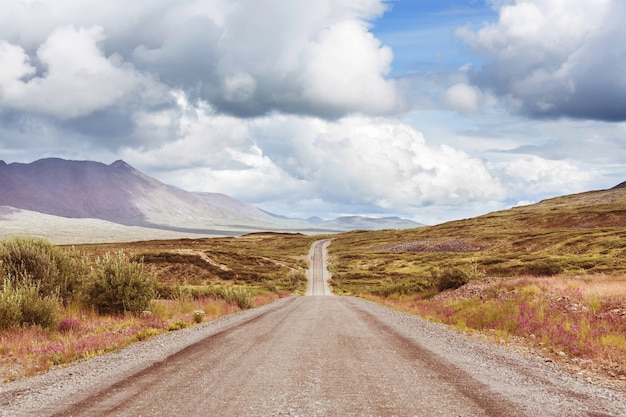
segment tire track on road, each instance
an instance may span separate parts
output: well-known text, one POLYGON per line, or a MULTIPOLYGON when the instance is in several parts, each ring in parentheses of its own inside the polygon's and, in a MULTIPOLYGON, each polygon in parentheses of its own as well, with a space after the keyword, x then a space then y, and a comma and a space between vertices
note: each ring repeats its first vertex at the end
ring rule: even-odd
POLYGON ((307 296, 328 296, 332 294, 328 285, 328 279, 330 279, 330 275, 327 269, 326 259, 327 257, 327 246, 331 243, 332 239, 326 239, 317 241, 312 244, 308 258, 310 265, 308 272, 307 270, 308 286, 306 293, 307 296))

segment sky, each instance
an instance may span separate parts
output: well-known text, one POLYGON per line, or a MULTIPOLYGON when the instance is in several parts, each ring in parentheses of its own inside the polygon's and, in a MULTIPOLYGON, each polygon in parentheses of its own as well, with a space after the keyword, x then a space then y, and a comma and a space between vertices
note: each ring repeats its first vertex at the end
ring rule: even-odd
POLYGON ((609 188, 626 180, 626 41, 626 2, 619 0, 90 0, 0 0, 0 160, 25 163, 48 157, 111 163, 119 158, 158 180, 191 191, 219 192, 287 217, 331 219, 343 215, 398 216, 429 224, 470 217, 562 195, 609 188))

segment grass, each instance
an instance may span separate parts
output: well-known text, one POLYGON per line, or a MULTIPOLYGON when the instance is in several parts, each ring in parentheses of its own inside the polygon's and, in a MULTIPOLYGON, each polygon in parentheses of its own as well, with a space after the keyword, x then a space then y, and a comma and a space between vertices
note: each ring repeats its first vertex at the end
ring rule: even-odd
MULTIPOLYGON (((157 335, 195 325, 240 310, 235 301, 231 302, 211 297, 203 297, 198 299, 156 300, 143 315, 102 315, 95 312, 71 306, 63 308, 61 319, 56 329, 44 329, 39 326, 14 327, 0 332, 0 380, 7 382, 20 378, 41 373, 58 366, 64 366, 76 360, 87 359, 122 348, 136 342, 148 339, 157 335)), ((251 307, 266 304, 276 299, 277 295, 264 294, 250 299, 251 307)))
MULTIPOLYGON (((580 278, 563 277, 557 278, 522 277, 510 279, 494 279, 474 284, 456 292, 444 293, 425 299, 419 294, 392 297, 368 296, 380 303, 450 325, 462 331, 480 332, 504 343, 522 341, 548 356, 566 358, 575 363, 589 361, 604 369, 613 376, 626 380, 626 311, 623 298, 609 295, 589 294, 583 289, 593 287, 593 282, 581 282, 580 278)), ((611 281, 619 288, 626 288, 626 280, 615 281, 604 276, 604 282, 611 281)))
POLYGON ((626 230, 623 219, 626 215, 626 189, 585 193, 553 199, 536 204, 493 213, 470 219, 449 222, 441 225, 402 231, 391 230, 372 232, 358 231, 337 235, 329 248, 333 290, 342 294, 354 294, 401 282, 429 282, 433 287, 439 283, 432 277, 445 269, 473 267, 486 276, 505 277, 530 275, 538 276, 610 274, 616 276, 626 276, 626 230))

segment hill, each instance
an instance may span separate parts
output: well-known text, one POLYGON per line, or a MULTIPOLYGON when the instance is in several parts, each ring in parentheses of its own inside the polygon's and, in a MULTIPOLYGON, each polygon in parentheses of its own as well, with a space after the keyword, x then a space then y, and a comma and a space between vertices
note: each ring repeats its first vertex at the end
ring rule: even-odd
POLYGON ((564 273, 578 275, 602 273, 626 275, 626 187, 617 187, 607 190, 594 191, 550 199, 534 204, 491 213, 478 217, 444 223, 439 225, 401 231, 350 232, 336 236, 330 251, 336 255, 336 268, 333 272, 339 284, 346 291, 365 285, 375 290, 386 285, 422 281, 427 282, 440 271, 452 268, 472 268, 490 276, 553 275, 564 273))
MULTIPOLYGON (((58 158, 48 158, 25 164, 0 162, 0 207, 5 207, 5 214, 14 209, 24 210, 31 214, 20 216, 3 216, 4 235, 9 228, 21 229, 19 222, 26 219, 32 223, 34 218, 32 212, 48 215, 43 221, 47 224, 54 222, 52 216, 60 217, 58 230, 69 226, 67 219, 95 219, 120 225, 207 235, 225 235, 240 234, 257 231, 292 231, 322 233, 350 230, 353 225, 346 223, 317 223, 299 219, 293 219, 271 214, 225 195, 214 193, 192 193, 164 183, 144 174, 120 159, 109 165, 92 161, 70 161, 58 158)), ((418 223, 363 218, 358 228, 417 227, 418 223)), ((85 233, 99 233, 100 226, 82 229, 86 222, 74 226, 85 233)), ((127 240, 122 229, 117 228, 120 232, 120 240, 127 240)), ((90 241, 102 241, 98 236, 90 236, 90 241)), ((29 229, 24 225, 24 234, 29 229)), ((56 241, 56 237, 47 235, 56 241)))
POLYGON ((397 229, 407 229, 420 227, 425 225, 413 221, 396 217, 372 218, 361 216, 344 216, 333 220, 327 221, 317 221, 317 225, 332 230, 341 230, 345 231, 354 230, 374 230, 397 229))

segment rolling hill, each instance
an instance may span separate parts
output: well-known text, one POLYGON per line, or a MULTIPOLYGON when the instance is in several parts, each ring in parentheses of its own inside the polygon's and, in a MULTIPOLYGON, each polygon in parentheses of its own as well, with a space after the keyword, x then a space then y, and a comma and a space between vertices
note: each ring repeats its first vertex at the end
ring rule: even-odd
MULTIPOLYGON (((193 193, 161 182, 143 173, 121 160, 116 161, 109 165, 92 161, 71 161, 58 158, 46 158, 28 164, 0 162, 0 206, 5 207, 5 214, 0 220, 4 222, 6 232, 10 221, 15 223, 28 217, 32 224, 36 212, 46 215, 45 223, 52 223, 51 215, 64 219, 58 221, 67 227, 67 219, 94 219, 119 225, 206 235, 229 235, 257 231, 298 231, 320 233, 350 230, 354 224, 339 221, 315 223, 300 219, 292 219, 271 214, 225 195, 214 193, 193 193), (29 216, 17 216, 14 209, 29 211, 29 216)), ((419 227, 418 223, 408 221, 372 219, 359 217, 358 228, 367 229, 406 227, 419 227)), ((19 229, 19 223, 11 227, 19 229)))
POLYGON ((493 277, 569 275, 582 276, 601 274, 626 275, 626 187, 622 185, 610 189, 594 191, 548 199, 535 204, 503 210, 472 218, 409 230, 394 230, 342 233, 335 238, 329 251, 336 256, 336 268, 332 274, 345 290, 366 286, 374 290, 393 284, 402 290, 429 281, 442 271, 458 268, 475 273, 480 272, 493 277))

